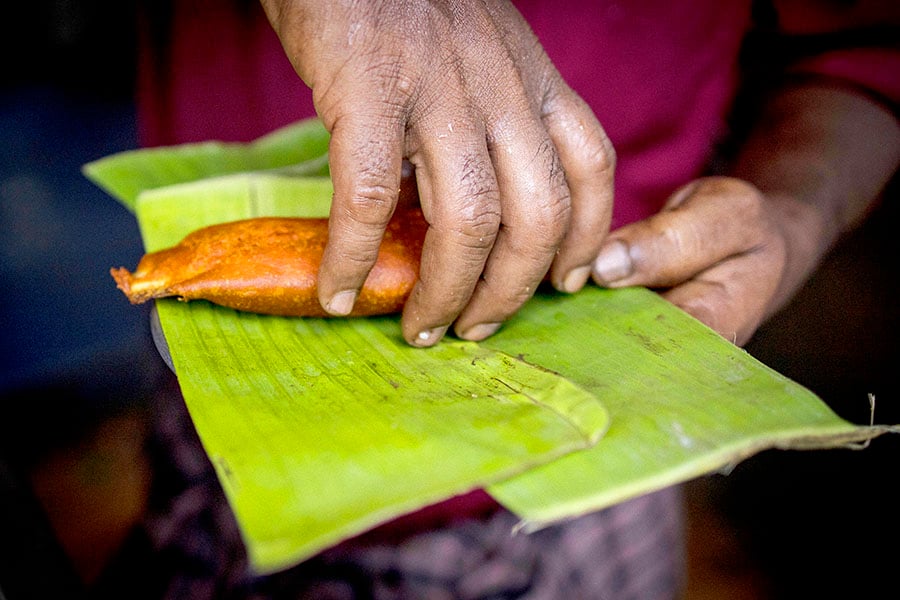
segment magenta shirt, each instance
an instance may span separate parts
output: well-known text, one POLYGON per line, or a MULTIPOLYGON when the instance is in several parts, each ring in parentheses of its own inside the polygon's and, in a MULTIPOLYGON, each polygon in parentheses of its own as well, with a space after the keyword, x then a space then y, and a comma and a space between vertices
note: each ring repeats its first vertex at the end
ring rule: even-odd
MULTIPOLYGON (((702 172, 715 143, 724 132, 724 117, 732 100, 736 79, 736 54, 749 22, 749 1, 694 0, 689 6, 668 0, 569 2, 563 4, 539 0, 522 0, 516 3, 565 79, 593 108, 617 150, 615 225, 651 215, 674 189, 702 172)), ((151 56, 144 52, 138 99, 142 144, 155 145, 207 140, 247 141, 300 118, 314 115, 310 92, 294 72, 268 22, 256 7, 241 13, 222 0, 176 1, 170 50, 171 68, 165 70, 165 81, 153 73, 151 56)))

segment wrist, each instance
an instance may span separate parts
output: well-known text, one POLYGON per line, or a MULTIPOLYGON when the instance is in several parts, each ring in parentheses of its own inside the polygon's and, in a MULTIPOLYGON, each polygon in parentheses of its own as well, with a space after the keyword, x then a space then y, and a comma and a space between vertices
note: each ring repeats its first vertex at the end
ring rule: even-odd
POLYGON ((767 316, 771 316, 787 303, 794 294, 818 267, 824 257, 834 244, 839 234, 833 220, 817 206, 792 195, 781 193, 764 194, 770 213, 784 245, 785 262, 778 286, 767 310, 767 316))

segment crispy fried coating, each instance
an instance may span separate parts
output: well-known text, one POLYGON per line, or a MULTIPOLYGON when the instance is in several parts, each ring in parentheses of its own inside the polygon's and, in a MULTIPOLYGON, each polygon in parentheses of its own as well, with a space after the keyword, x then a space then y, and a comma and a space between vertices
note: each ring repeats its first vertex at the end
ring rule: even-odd
MULTIPOLYGON (((144 255, 133 273, 122 267, 109 270, 117 285, 134 305, 153 299, 173 296, 186 301, 201 299, 242 311, 287 316, 327 316, 317 298, 317 273, 327 239, 328 219, 259 217, 210 226, 192 232, 175 246, 144 255)), ((386 229, 377 260, 360 293, 351 316, 362 316, 397 313, 401 310, 417 278, 422 244, 427 226, 419 208, 398 210, 386 229)))

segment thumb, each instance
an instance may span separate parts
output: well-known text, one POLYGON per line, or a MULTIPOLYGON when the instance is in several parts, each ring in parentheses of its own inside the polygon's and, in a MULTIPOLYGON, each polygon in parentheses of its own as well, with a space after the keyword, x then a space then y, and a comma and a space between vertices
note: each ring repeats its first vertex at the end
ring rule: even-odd
POLYGON ((755 187, 737 179, 722 177, 699 179, 679 190, 671 196, 661 212, 644 220, 627 225, 611 233, 594 260, 592 276, 597 284, 607 287, 645 286, 650 287, 672 287, 689 280, 703 271, 732 256, 753 250, 759 239, 757 232, 763 196, 755 187))

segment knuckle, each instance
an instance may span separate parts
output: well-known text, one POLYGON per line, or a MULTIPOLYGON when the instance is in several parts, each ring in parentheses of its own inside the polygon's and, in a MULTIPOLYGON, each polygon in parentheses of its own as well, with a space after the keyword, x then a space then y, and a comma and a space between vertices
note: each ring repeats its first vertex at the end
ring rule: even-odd
POLYGON ((472 250, 487 251, 494 245, 500 226, 500 217, 499 212, 488 210, 480 210, 470 213, 456 223, 453 230, 456 243, 472 250))
POLYGON ((582 147, 584 157, 583 159, 589 166, 589 170, 599 173, 611 175, 615 170, 617 162, 617 155, 611 141, 602 129, 588 136, 582 147))
POLYGON ((580 176, 594 177, 599 174, 610 179, 617 165, 617 154, 611 140, 589 106, 573 91, 562 83, 551 89, 555 91, 546 98, 542 107, 542 119, 550 128, 564 133, 566 143, 580 176))
POLYGON ((472 206, 485 205, 498 206, 500 194, 495 175, 488 161, 482 157, 470 154, 463 159, 460 179, 463 201, 472 206))
POLYGON ((342 251, 338 258, 340 273, 351 274, 365 273, 370 268, 376 260, 378 256, 377 245, 375 251, 367 247, 356 247, 342 251))
POLYGON ((759 216, 763 213, 765 200, 763 196, 755 187, 748 183, 735 179, 731 179, 728 183, 736 188, 731 195, 732 209, 747 217, 753 218, 754 222, 758 221, 759 216))
POLYGON ((695 236, 687 235, 684 227, 665 226, 658 228, 657 235, 664 248, 668 248, 674 256, 679 256, 683 254, 688 250, 692 249, 695 244, 695 236))
POLYGON ((353 150, 352 164, 356 165, 345 202, 341 202, 340 206, 351 220, 369 226, 384 228, 392 216, 400 191, 400 164, 394 165, 391 159, 393 153, 390 147, 390 141, 371 138, 353 150))
POLYGON ((503 278, 486 277, 480 282, 481 288, 481 297, 494 298, 490 304, 493 308, 493 317, 497 320, 504 320, 530 299, 534 294, 537 288, 537 283, 527 282, 510 283, 503 278))
POLYGON ((744 216, 754 216, 761 212, 764 201, 762 193, 752 184, 737 178, 724 176, 709 176, 699 180, 699 184, 695 194, 700 194, 718 198, 728 198, 730 211, 744 216))
POLYGON ((382 106, 392 114, 399 111, 405 112, 412 102, 418 87, 416 83, 418 79, 410 67, 412 62, 404 51, 373 51, 368 54, 360 76, 365 80, 370 82, 379 93, 382 101, 382 106))
POLYGON ((388 185, 380 181, 364 178, 355 188, 348 206, 349 213, 352 219, 365 225, 380 226, 386 226, 392 215, 398 192, 397 187, 388 185))
POLYGON ((510 235, 510 242, 515 252, 531 259, 536 262, 543 262, 549 257, 554 256, 567 232, 571 214, 571 209, 569 203, 555 202, 551 210, 542 214, 531 222, 526 230, 521 231, 516 235, 510 235))
POLYGON ((535 234, 537 244, 545 243, 554 248, 568 231, 572 213, 571 196, 564 170, 555 147, 549 139, 539 149, 547 175, 546 190, 545 194, 538 196, 529 215, 529 221, 528 225, 529 233, 535 234))
POLYGON ((461 243, 473 248, 489 249, 493 244, 501 224, 500 193, 493 171, 487 162, 480 157, 470 154, 462 160, 458 183, 459 196, 456 202, 438 204, 434 207, 442 213, 437 215, 436 224, 450 224, 445 228, 455 233, 461 243))
POLYGON ((555 190, 561 188, 567 188, 565 177, 565 172, 558 152, 551 139, 547 137, 538 144, 535 156, 533 161, 538 173, 546 173, 547 175, 549 188, 555 190))

